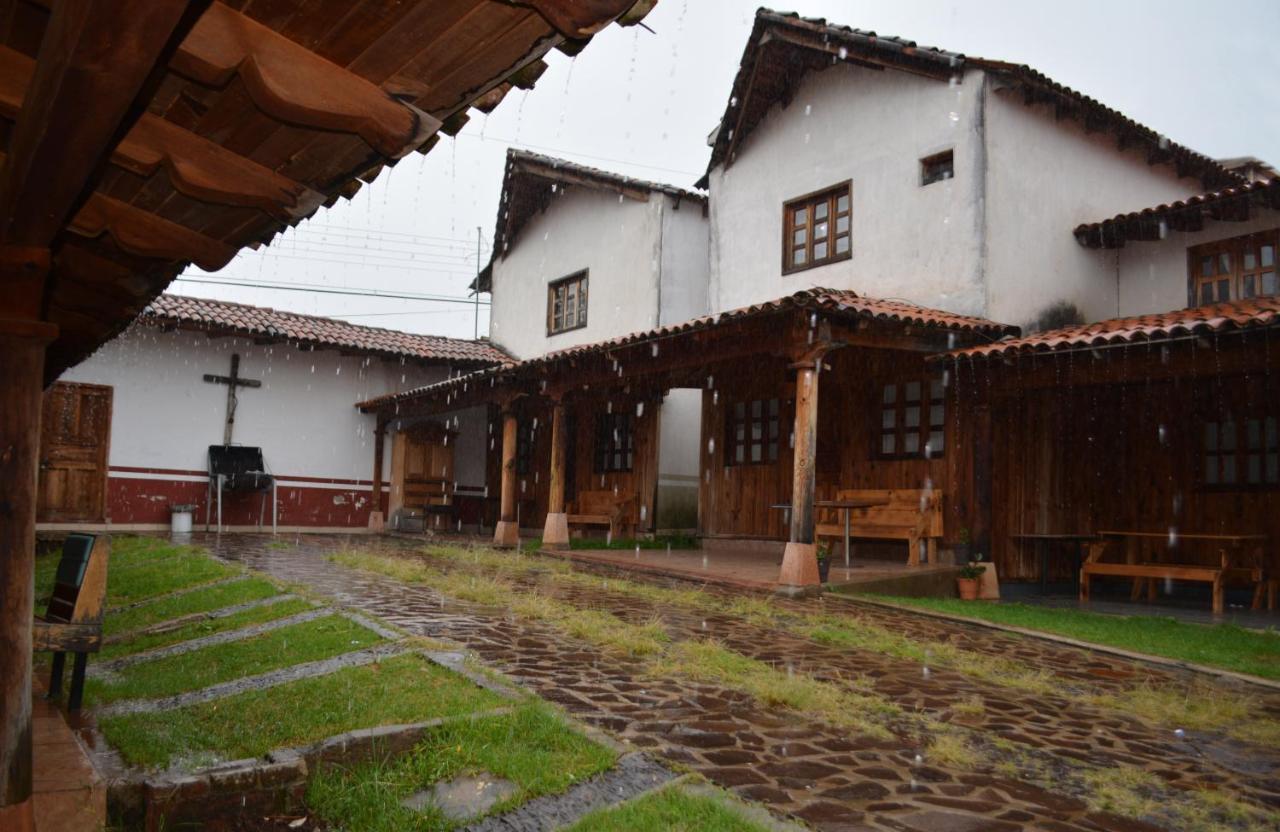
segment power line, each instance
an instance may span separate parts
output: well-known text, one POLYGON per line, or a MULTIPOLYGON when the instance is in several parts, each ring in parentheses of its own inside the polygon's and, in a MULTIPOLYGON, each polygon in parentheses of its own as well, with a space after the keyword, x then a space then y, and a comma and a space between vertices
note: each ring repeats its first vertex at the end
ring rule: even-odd
POLYGON ((316 262, 342 266, 369 266, 381 268, 392 268, 437 275, 460 276, 474 278, 474 270, 462 271, 447 269, 421 269, 420 266, 434 266, 443 264, 434 264, 423 261, 385 261, 367 258, 363 260, 343 260, 334 258, 347 255, 340 255, 334 252, 328 252, 329 257, 309 257, 304 254, 309 253, 323 254, 327 252, 307 252, 303 254, 294 254, 282 251, 272 252, 264 251, 254 252, 256 256, 270 257, 285 260, 316 262))
POLYGON ((542 152, 625 165, 633 167, 655 170, 693 177, 701 177, 702 173, 669 168, 639 163, 629 160, 591 155, 568 150, 519 142, 513 139, 495 137, 462 131, 458 135, 485 141, 493 141, 524 149, 528 149, 542 152))
POLYGON ((405 294, 384 292, 380 290, 369 290, 363 291, 319 286, 315 284, 273 284, 242 281, 184 277, 180 276, 176 280, 190 283, 301 292, 344 295, 358 297, 370 297, 419 301, 473 304, 475 301, 469 297, 436 296, 420 294, 405 294))

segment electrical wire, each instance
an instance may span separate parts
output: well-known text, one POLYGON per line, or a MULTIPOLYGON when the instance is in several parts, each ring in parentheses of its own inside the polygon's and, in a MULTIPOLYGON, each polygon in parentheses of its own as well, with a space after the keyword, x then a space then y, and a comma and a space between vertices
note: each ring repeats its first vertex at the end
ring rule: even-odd
MULTIPOLYGON (((258 283, 244 281, 195 278, 180 276, 174 280, 190 283, 276 290, 283 291, 295 291, 322 294, 333 294, 357 297, 369 297, 429 302, 456 303, 474 305, 477 301, 472 297, 437 296, 421 294, 407 294, 370 290, 363 291, 324 286, 315 284, 280 284, 258 283)), ((489 301, 480 301, 480 305, 489 305, 489 301)))

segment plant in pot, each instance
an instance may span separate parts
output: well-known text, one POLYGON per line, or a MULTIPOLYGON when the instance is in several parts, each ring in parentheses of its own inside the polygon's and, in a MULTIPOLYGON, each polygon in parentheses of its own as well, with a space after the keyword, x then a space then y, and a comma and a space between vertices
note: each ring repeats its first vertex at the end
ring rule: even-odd
POLYGON ((821 541, 817 544, 816 551, 816 555, 820 582, 824 584, 828 582, 830 567, 831 543, 828 541, 821 541))
POLYGON ((987 568, 976 560, 961 567, 957 576, 957 585, 960 598, 967 601, 977 600, 981 578, 987 568))

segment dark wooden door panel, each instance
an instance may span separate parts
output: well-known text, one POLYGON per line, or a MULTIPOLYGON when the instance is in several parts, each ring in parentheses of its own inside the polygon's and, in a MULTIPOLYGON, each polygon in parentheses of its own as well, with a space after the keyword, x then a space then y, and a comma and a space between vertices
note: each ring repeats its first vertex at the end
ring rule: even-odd
POLYGON ((45 393, 42 414, 42 429, 37 518, 39 522, 104 522, 105 516, 109 441, 113 390, 109 386, 58 382, 45 393))

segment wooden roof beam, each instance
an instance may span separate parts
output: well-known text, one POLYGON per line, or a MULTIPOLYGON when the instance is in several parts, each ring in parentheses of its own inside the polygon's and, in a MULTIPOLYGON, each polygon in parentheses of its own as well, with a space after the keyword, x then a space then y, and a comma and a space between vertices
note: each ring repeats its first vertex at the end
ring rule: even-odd
POLYGON ((106 157, 129 112, 173 37, 190 25, 189 4, 186 0, 121 0, 111 3, 80 3, 64 0, 54 3, 37 62, 26 92, 26 102, 11 139, 6 164, 0 174, 0 243, 48 247, 87 190, 92 174, 106 157))
POLYGON ((563 36, 570 39, 583 39, 601 30, 634 6, 640 6, 644 9, 636 16, 628 16, 629 22, 636 22, 656 3, 645 0, 550 0, 514 0, 514 4, 534 9, 563 36))
POLYGON ((221 88, 238 75, 256 106, 268 115, 286 123, 359 135, 378 153, 397 160, 416 149, 442 126, 438 119, 396 98, 374 83, 330 61, 220 2, 214 2, 197 22, 170 62, 171 70, 206 86, 221 88))
MULTIPOLYGON (((323 195, 158 116, 144 112, 135 125, 123 138, 111 154, 111 163, 145 178, 163 167, 175 190, 203 202, 257 208, 283 220, 302 219, 314 213, 323 201, 323 195)), ((8 47, 0 46, 0 114, 17 121, 35 66, 35 61, 8 47)))
POLYGON ((194 262, 206 271, 218 271, 236 255, 236 248, 121 201, 94 192, 69 223, 68 230, 83 237, 95 238, 108 233, 121 250, 141 257, 194 262))

